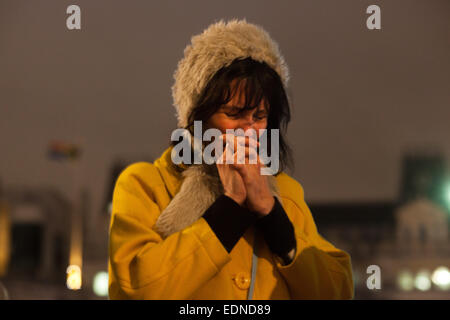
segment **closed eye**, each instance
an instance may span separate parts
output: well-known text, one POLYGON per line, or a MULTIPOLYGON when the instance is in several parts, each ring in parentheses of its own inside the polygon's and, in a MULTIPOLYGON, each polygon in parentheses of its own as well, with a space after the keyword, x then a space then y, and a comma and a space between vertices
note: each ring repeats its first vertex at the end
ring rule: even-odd
POLYGON ((231 117, 235 117, 239 116, 241 112, 241 108, 236 107, 232 107, 230 108, 226 108, 226 111, 224 112, 227 116, 231 117))
POLYGON ((254 114, 254 117, 259 120, 261 120, 267 118, 267 113, 265 112, 258 112, 254 114))

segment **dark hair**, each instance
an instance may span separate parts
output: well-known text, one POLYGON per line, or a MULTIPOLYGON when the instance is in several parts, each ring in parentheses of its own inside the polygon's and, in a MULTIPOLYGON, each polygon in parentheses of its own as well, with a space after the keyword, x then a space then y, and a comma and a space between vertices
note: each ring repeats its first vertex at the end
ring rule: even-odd
MULTIPOLYGON (((279 129, 280 172, 287 168, 292 169, 293 165, 291 148, 287 144, 285 136, 288 124, 290 120, 290 111, 288 98, 283 86, 280 76, 270 67, 264 62, 259 62, 249 58, 240 59, 235 59, 230 65, 220 68, 208 83, 201 94, 195 107, 188 118, 188 125, 185 127, 193 134, 193 129, 194 121, 203 121, 204 123, 222 106, 230 101, 236 93, 238 87, 241 86, 245 93, 244 107, 239 111, 242 112, 258 107, 263 99, 269 105, 267 129, 279 129), (232 88, 231 83, 236 79, 238 84, 232 88)), ((270 153, 270 135, 268 135, 268 150, 270 153)))

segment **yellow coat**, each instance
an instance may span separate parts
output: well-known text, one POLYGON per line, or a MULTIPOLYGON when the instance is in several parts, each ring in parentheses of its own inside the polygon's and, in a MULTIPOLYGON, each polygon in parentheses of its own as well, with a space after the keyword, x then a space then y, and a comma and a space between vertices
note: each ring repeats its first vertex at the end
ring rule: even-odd
POLYGON ((2 202, 2 199, 0 199, 0 278, 7 274, 8 267, 10 258, 11 244, 11 228, 10 213, 10 209, 6 202, 2 202))
MULTIPOLYGON (((167 206, 179 189, 182 181, 181 174, 173 170, 169 149, 154 163, 141 162, 130 165, 119 176, 114 190, 109 245, 109 299, 230 299, 243 300, 247 298, 251 275, 254 228, 249 228, 229 254, 203 217, 188 227, 163 239, 155 230, 154 226, 159 215, 167 206)), ((281 173, 276 178, 284 209, 293 224, 297 243, 297 251, 294 260, 288 265, 284 266, 280 264, 263 241, 259 243, 257 268, 253 299, 257 300, 274 299, 352 299, 354 294, 350 256, 345 252, 333 246, 319 234, 310 211, 304 200, 303 188, 299 183, 285 173, 281 173)))

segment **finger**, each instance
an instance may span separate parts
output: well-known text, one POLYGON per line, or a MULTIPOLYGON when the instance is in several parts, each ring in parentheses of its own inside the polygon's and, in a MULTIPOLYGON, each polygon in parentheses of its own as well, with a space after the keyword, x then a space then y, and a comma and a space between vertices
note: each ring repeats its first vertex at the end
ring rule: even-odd
POLYGON ((230 145, 229 143, 225 141, 225 147, 217 157, 216 164, 222 165, 229 164, 233 162, 233 156, 234 152, 233 151, 230 147, 230 145))
POLYGON ((232 134, 224 134, 219 137, 220 140, 216 142, 224 145, 223 152, 217 159, 216 163, 223 164, 223 163, 230 164, 246 164, 244 163, 253 164, 257 164, 260 162, 257 150, 259 146, 259 142, 251 137, 247 136, 236 136, 232 134))
POLYGON ((256 141, 252 140, 248 137, 242 136, 237 136, 230 134, 224 134, 218 138, 220 138, 220 141, 218 141, 219 145, 222 144, 224 150, 226 149, 228 144, 228 146, 229 152, 233 152, 231 153, 237 152, 244 153, 245 148, 249 146, 254 147, 252 148, 257 148, 258 144, 256 141))
POLYGON ((242 147, 235 151, 236 157, 234 157, 236 165, 237 164, 247 164, 254 165, 258 164, 258 153, 256 149, 257 148, 252 148, 248 146, 242 146, 242 147))
POLYGON ((247 178, 248 174, 248 169, 246 165, 234 163, 235 164, 231 164, 230 167, 235 170, 245 179, 247 178))
POLYGON ((234 144, 234 135, 226 133, 224 133, 218 137, 218 139, 217 143, 220 145, 222 145, 222 148, 225 149, 227 143, 234 144))
MULTIPOLYGON (((250 151, 248 146, 245 146, 241 144, 236 144, 234 149, 232 148, 233 144, 229 141, 225 141, 225 147, 221 154, 219 154, 215 164, 243 164, 248 163, 248 159, 250 155, 250 151)), ((236 143, 238 139, 234 139, 233 143, 236 143)), ((255 152, 257 151, 253 151, 253 153, 255 152)))
POLYGON ((233 134, 227 133, 225 133, 218 137, 222 142, 222 143, 225 148, 226 142, 230 143, 234 142, 234 146, 236 149, 237 144, 243 144, 248 145, 254 147, 259 147, 259 143, 257 138, 253 136, 237 136, 233 134))
POLYGON ((247 146, 254 148, 260 147, 259 146, 259 142, 253 138, 249 136, 240 136, 242 137, 238 137, 238 143, 247 146))
POLYGON ((258 164, 259 159, 258 152, 253 148, 248 148, 247 151, 248 149, 247 159, 249 164, 254 165, 258 164))

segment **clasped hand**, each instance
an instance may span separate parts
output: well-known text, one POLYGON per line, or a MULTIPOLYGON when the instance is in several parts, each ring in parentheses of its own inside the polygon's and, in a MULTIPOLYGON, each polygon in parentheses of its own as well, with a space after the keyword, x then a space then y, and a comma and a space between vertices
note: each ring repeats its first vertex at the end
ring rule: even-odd
POLYGON ((250 210, 262 217, 270 213, 274 205, 275 201, 269 187, 267 176, 261 174, 261 168, 265 165, 261 162, 256 150, 259 144, 256 140, 251 137, 245 136, 236 136, 228 134, 224 134, 219 138, 224 146, 223 152, 216 164, 220 178, 224 188, 224 194, 232 199, 240 205, 245 206, 250 210), (249 163, 251 159, 255 159, 255 164, 249 163), (234 142, 234 147, 231 151, 230 144, 234 142), (232 160, 231 163, 227 163, 227 159, 232 160), (245 153, 241 151, 245 148, 245 153))

